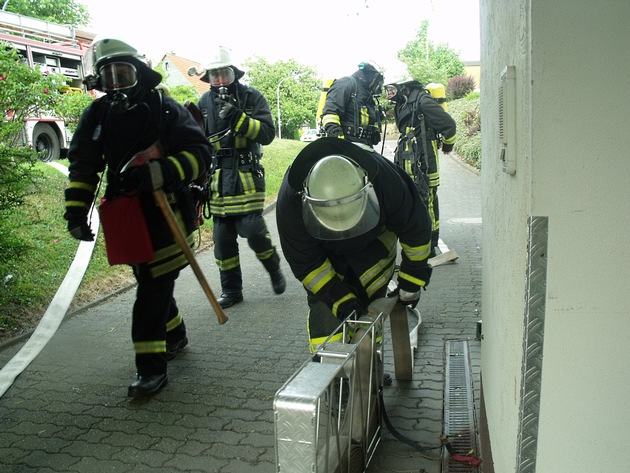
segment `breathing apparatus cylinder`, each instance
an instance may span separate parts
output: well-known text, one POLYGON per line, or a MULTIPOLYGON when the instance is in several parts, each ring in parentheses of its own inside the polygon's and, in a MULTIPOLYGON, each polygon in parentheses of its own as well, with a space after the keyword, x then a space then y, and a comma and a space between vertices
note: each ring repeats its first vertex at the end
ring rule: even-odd
POLYGON ((439 103, 446 112, 448 112, 448 106, 446 100, 445 88, 443 84, 439 83, 431 83, 426 86, 426 88, 434 99, 439 103))
POLYGON ((323 132, 322 123, 322 119, 323 109, 325 105, 327 94, 331 86, 335 79, 324 79, 322 83, 319 101, 318 104, 316 116, 316 129, 317 129, 323 132))

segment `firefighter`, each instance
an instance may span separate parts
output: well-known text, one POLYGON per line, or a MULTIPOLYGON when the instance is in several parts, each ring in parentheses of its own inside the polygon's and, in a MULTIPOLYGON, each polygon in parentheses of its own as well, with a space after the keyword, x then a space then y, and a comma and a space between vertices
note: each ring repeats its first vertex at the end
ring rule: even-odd
POLYGON ((386 85, 387 100, 395 104, 394 109, 395 120, 400 134, 394 156, 394 162, 402 167, 412 177, 425 201, 432 220, 432 239, 431 256, 435 256, 439 240, 439 214, 438 187, 440 183, 438 149, 441 147, 443 153, 448 154, 453 150, 456 134, 456 122, 431 95, 420 82, 414 80, 406 74, 386 85))
POLYGON ((90 241, 95 238, 88 224, 88 212, 99 190, 99 174, 106 172, 104 201, 100 206, 108 256, 116 251, 138 254, 151 253, 130 265, 137 282, 136 298, 133 305, 131 333, 135 351, 136 378, 127 389, 130 397, 141 397, 155 394, 167 384, 167 362, 175 357, 188 343, 185 323, 173 296, 175 283, 181 269, 187 265, 186 257, 171 235, 168 224, 153 197, 154 189, 163 189, 191 245, 194 241, 194 209, 190 199, 189 183, 204 173, 211 158, 210 148, 204 133, 187 110, 175 101, 155 90, 162 77, 147 66, 142 55, 126 42, 113 38, 95 39, 86 55, 86 86, 105 93, 84 110, 68 151, 69 167, 69 184, 65 191, 65 214, 70 234, 78 240, 90 241), (143 244, 131 236, 118 250, 113 246, 119 233, 135 232, 138 228, 146 230, 148 240, 143 244), (122 207, 130 208, 128 202, 138 202, 137 211, 132 218, 122 212, 122 207), (105 216, 110 214, 113 220, 111 234, 106 227, 105 216), (150 154, 153 159, 142 165, 134 166, 150 154))
POLYGON ((219 268, 222 292, 218 302, 224 309, 243 301, 242 280, 238 241, 238 236, 246 238, 250 247, 269 274, 273 290, 277 295, 285 292, 286 282, 280 267, 280 257, 274 245, 262 214, 265 198, 265 174, 261 162, 263 145, 268 145, 274 139, 275 133, 272 116, 267 102, 260 92, 252 87, 238 82, 245 73, 232 64, 230 49, 219 47, 209 64, 205 67, 206 73, 201 77, 202 81, 210 83, 210 90, 201 97, 199 106, 205 119, 206 132, 213 149, 213 156, 209 208, 213 218, 214 255, 219 268))
MULTIPOLYGON (((432 269, 427 263, 430 251, 431 219, 412 181, 404 171, 367 146, 329 137, 324 137, 307 145, 298 155, 284 177, 277 200, 276 218, 282 249, 294 275, 305 287, 309 307, 308 332, 312 353, 351 314, 363 315, 371 302, 386 295, 388 285, 393 276, 398 241, 402 247, 400 268, 397 279, 398 299, 415 308, 420 298, 420 291, 428 285, 432 269)), ((341 340, 342 334, 338 333, 332 339, 341 340)))
POLYGON ((322 113, 322 125, 326 136, 344 138, 350 141, 374 146, 381 141, 380 126, 382 114, 380 106, 375 98, 381 95, 384 81, 383 75, 370 63, 363 62, 358 65, 359 69, 351 75, 340 78, 334 81, 328 90, 322 113))

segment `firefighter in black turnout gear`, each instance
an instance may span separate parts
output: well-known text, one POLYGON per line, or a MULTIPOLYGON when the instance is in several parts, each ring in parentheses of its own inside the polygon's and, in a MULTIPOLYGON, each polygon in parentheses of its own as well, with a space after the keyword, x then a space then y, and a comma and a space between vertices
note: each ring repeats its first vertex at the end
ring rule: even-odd
POLYGON ((167 384, 167 361, 175 357, 188 343, 185 324, 173 295, 175 283, 180 271, 188 262, 183 252, 174 240, 164 216, 153 197, 155 189, 163 190, 190 244, 194 242, 195 214, 188 184, 203 175, 211 158, 209 144, 198 124, 184 107, 155 90, 162 77, 146 65, 145 58, 130 45, 116 38, 95 39, 87 52, 85 62, 87 88, 106 92, 84 110, 69 148, 69 184, 65 191, 65 217, 71 235, 80 240, 92 241, 94 237, 88 223, 88 212, 99 190, 100 173, 105 173, 107 186, 100 207, 101 220, 109 259, 120 234, 137 235, 136 229, 146 229, 147 241, 143 244, 133 235, 120 243, 130 259, 118 262, 130 264, 137 282, 136 298, 132 311, 132 338, 135 350, 137 377, 127 390, 130 397, 140 397, 155 394, 167 384), (135 201, 137 211, 132 218, 125 213, 135 201), (150 256, 138 256, 139 262, 133 258, 148 251, 150 256), (105 217, 112 214, 107 223, 105 217))
POLYGON ((220 273, 222 293, 218 301, 222 307, 226 308, 243 301, 242 280, 238 241, 238 236, 246 238, 249 245, 270 275, 273 291, 279 295, 285 291, 286 283, 280 267, 280 258, 262 215, 265 197, 265 172, 260 161, 262 157, 262 145, 267 145, 273 141, 275 133, 272 117, 266 100, 258 90, 238 82, 245 73, 232 64, 231 53, 228 48, 220 47, 205 69, 206 73, 200 80, 210 83, 210 90, 201 97, 199 106, 205 118, 206 132, 213 149, 213 159, 209 206, 213 219, 214 254, 220 273))
POLYGON ((394 162, 403 168, 413 179, 429 211, 432 221, 432 241, 431 256, 435 256, 439 240, 439 206, 437 190, 440 183, 438 148, 447 155, 452 151, 456 136, 456 124, 454 120, 425 88, 422 84, 405 74, 386 85, 387 100, 395 104, 394 110, 395 120, 400 134, 394 156, 394 162))
MULTIPOLYGON (((406 304, 415 307, 420 297, 420 290, 429 284, 431 269, 427 263, 430 251, 431 219, 412 181, 404 171, 367 146, 325 136, 309 144, 300 152, 285 175, 277 201, 276 218, 282 249, 294 275, 305 287, 309 308, 308 327, 311 352, 315 351, 338 327, 341 322, 353 314, 360 316, 366 313, 369 303, 386 295, 388 284, 393 275, 398 241, 402 248, 400 269, 398 275, 398 298, 406 304)), ((339 332, 332 339, 342 340, 339 332)))
POLYGON ((382 115, 380 105, 375 100, 382 92, 384 79, 381 73, 371 64, 364 62, 359 64, 359 69, 349 76, 342 77, 334 81, 328 91, 322 113, 322 125, 326 136, 342 138, 374 147, 381 140, 380 127, 382 115))

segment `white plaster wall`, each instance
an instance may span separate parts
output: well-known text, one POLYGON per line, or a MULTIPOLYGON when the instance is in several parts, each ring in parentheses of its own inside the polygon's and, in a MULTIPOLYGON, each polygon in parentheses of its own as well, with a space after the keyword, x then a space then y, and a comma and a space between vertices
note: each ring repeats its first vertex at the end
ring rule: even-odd
POLYGON ((524 309, 528 215, 549 217, 549 229, 546 306, 537 467, 537 472, 581 472, 628 471, 623 454, 630 429, 630 347, 627 337, 630 333, 630 218, 630 61, 628 23, 630 16, 630 0, 481 0, 483 167, 482 171, 484 247, 482 309, 484 336, 482 351, 482 374, 495 472, 516 472, 524 309), (507 63, 517 66, 518 163, 515 177, 502 174, 498 156, 496 96, 500 71, 507 63))
POLYGON ((496 472, 514 472, 520 398, 520 373, 523 331, 523 315, 525 271, 527 260, 527 217, 529 213, 530 175, 530 151, 528 147, 530 130, 529 108, 530 94, 528 74, 529 61, 528 13, 525 3, 520 1, 480 0, 482 69, 481 73, 482 131, 482 210, 483 232, 482 311, 484 339, 482 343, 482 375, 487 418, 496 472), (508 65, 514 65, 516 69, 517 113, 517 139, 516 143, 517 169, 514 176, 503 173, 500 159, 498 99, 501 72, 508 65))

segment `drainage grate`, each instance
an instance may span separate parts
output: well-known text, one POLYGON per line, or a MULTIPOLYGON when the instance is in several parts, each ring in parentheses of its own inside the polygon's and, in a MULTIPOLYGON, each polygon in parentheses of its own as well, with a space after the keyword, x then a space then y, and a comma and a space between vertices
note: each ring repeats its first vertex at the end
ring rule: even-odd
MULTIPOLYGON (((444 430, 444 434, 448 436, 451 444, 458 453, 465 454, 472 450, 476 450, 476 433, 468 345, 467 341, 450 340, 446 342, 445 353, 444 430)), ((448 452, 444 449, 442 465, 442 473, 463 473, 476 472, 477 468, 451 460, 448 452)))

